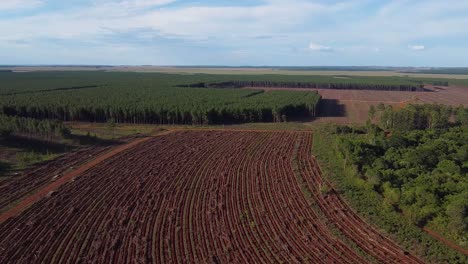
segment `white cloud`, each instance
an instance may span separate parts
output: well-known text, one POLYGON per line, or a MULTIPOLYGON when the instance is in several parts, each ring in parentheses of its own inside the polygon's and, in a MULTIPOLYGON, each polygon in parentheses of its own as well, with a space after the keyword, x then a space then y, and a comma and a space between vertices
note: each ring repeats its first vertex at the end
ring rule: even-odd
MULTIPOLYGON (((87 6, 79 5, 57 10, 37 12, 21 17, 0 15, 0 44, 8 45, 7 49, 0 50, 0 55, 9 53, 12 46, 39 43, 66 47, 72 45, 86 49, 121 44, 141 49, 150 46, 155 50, 166 44, 170 46, 167 53, 175 52, 174 58, 181 57, 180 52, 194 49, 199 53, 218 50, 222 55, 231 51, 236 56, 240 50, 245 57, 274 58, 295 56, 302 58, 320 56, 320 52, 331 52, 330 56, 339 62, 365 59, 365 56, 381 59, 394 59, 400 64, 397 54, 415 50, 433 53, 438 52, 437 48, 461 48, 468 38, 468 30, 464 25, 468 25, 468 1, 447 0, 443 2, 436 0, 419 1, 409 0, 382 1, 376 4, 369 0, 259 0, 257 4, 244 5, 235 1, 192 1, 186 2, 174 0, 90 0, 93 4, 87 6), (422 45, 431 43, 430 49, 422 45)), ((0 10, 25 8, 49 2, 48 0, 0 0, 0 10)))
POLYGON ((175 0, 125 0, 118 3, 122 5, 122 6, 135 7, 142 7, 157 6, 166 5, 170 3, 177 1, 175 0))
POLYGON ((425 46, 423 45, 409 45, 408 48, 415 51, 420 51, 425 50, 425 46))
POLYGON ((177 0, 122 0, 118 1, 108 0, 100 0, 102 1, 95 2, 94 6, 99 8, 100 9, 106 9, 121 8, 133 10, 131 9, 137 9, 153 7, 166 5, 174 2, 177 0))
POLYGON ((94 6, 57 12, 44 13, 22 18, 0 20, 0 39, 69 38, 96 38, 106 34, 131 31, 144 29, 151 30, 160 35, 170 38, 184 38, 190 40, 205 40, 210 38, 221 39, 227 43, 232 41, 241 42, 254 38, 267 35, 275 37, 287 34, 287 38, 304 33, 299 27, 303 27, 311 18, 327 14, 331 15, 347 8, 346 4, 328 4, 314 3, 304 0, 281 1, 277 0, 264 0, 261 4, 254 6, 227 6, 205 5, 167 7, 163 6, 176 0, 125 0, 116 2, 109 0, 94 0, 94 6), (157 9, 147 9, 147 7, 157 7, 157 9), (15 24, 14 29, 7 25, 15 24))
POLYGON ((329 52, 333 51, 333 48, 315 43, 310 43, 309 45, 309 49, 313 51, 329 52))
POLYGON ((43 0, 1 0, 0 3, 0 10, 10 10, 23 9, 34 8, 39 6, 43 4, 43 0))

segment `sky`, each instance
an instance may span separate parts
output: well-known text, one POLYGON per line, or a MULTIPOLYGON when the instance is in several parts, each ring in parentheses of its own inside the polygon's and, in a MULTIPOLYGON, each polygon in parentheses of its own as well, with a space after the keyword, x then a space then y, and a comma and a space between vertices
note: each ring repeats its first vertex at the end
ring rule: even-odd
POLYGON ((291 0, 158 0, 0 0, 0 65, 70 64, 89 65, 216 65, 239 66, 378 66, 468 67, 468 1, 464 0, 291 0))

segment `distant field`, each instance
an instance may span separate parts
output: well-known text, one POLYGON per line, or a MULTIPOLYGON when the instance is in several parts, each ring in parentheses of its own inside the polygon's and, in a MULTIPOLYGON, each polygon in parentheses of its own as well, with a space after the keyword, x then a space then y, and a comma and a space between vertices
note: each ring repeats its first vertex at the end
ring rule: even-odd
POLYGON ((277 91, 273 93, 265 93, 261 90, 191 88, 178 86, 201 82, 216 82, 228 80, 232 76, 207 75, 193 76, 155 73, 77 72, 40 72, 12 73, 0 73, 0 102, 1 112, 7 115, 16 115, 37 118, 48 118, 71 121, 105 122, 112 119, 119 123, 178 124, 224 124, 254 122, 275 122, 314 116, 314 112, 319 96, 314 92, 277 91))
MULTIPOLYGON (((328 89, 318 89, 323 99, 322 108, 318 116, 321 121, 344 123, 365 122, 368 108, 381 102, 395 105, 413 103, 439 103, 453 105, 468 105, 468 80, 431 78, 424 74, 424 78, 392 76, 358 76, 360 71, 341 72, 335 75, 295 75, 261 74, 268 71, 278 73, 282 71, 263 68, 259 69, 245 68, 218 68, 208 69, 220 73, 228 71, 235 74, 176 74, 175 71, 192 71, 203 72, 205 68, 158 68, 175 73, 137 72, 117 72, 113 70, 126 70, 126 67, 53 67, 45 68, 33 67, 32 70, 49 69, 59 70, 88 69, 88 71, 14 72, 0 72, 0 101, 1 111, 6 114, 40 118, 53 118, 65 121, 104 122, 113 118, 119 123, 182 124, 224 124, 257 122, 300 121, 311 121, 316 114, 315 109, 318 97, 313 93, 314 89, 291 89, 287 87, 303 87, 307 84, 317 84, 316 88, 328 87, 328 89), (451 87, 442 87, 435 92, 415 92, 389 91, 392 87, 398 89, 402 87, 433 87, 441 83, 447 84, 451 87), (235 89, 229 83, 256 83, 255 90, 235 89), (263 94, 262 89, 274 90, 275 86, 287 91, 273 91, 263 94), (95 71, 99 69, 112 70, 112 72, 95 71), (333 86, 342 87, 338 89, 329 89, 333 86), (223 89, 213 89, 218 87, 226 87, 223 89), (248 74, 242 74, 245 70, 248 74)), ((304 73, 298 70, 290 70, 291 73, 304 73)), ((368 71, 369 74, 377 74, 377 71, 368 71)), ((321 71, 313 71, 314 74, 325 73, 321 71)), ((130 67, 129 71, 139 67, 130 67)), ((158 69, 153 66, 147 69, 158 69)))
POLYGON ((237 68, 225 67, 216 67, 212 68, 206 67, 172 67, 150 66, 34 66, 21 66, 17 67, 0 67, 0 70, 10 70, 18 72, 43 71, 95 71, 140 72, 178 73, 189 74, 240 74, 244 75, 267 74, 294 75, 336 75, 359 76, 373 76, 388 77, 392 76, 422 78, 442 78, 468 80, 468 72, 464 71, 457 71, 439 70, 415 72, 402 72, 390 70, 317 70, 299 69, 277 68, 262 68, 241 67, 237 68))

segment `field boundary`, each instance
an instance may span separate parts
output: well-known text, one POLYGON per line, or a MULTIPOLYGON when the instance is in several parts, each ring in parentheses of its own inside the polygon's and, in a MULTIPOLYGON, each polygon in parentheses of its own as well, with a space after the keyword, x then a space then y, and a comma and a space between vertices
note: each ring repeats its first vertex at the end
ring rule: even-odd
POLYGON ((297 133, 301 133, 308 132, 312 133, 313 131, 312 129, 308 130, 277 130, 257 129, 245 129, 225 128, 174 128, 166 128, 170 131, 217 131, 224 132, 222 131, 231 132, 252 132, 277 133, 290 133, 288 132, 297 133))

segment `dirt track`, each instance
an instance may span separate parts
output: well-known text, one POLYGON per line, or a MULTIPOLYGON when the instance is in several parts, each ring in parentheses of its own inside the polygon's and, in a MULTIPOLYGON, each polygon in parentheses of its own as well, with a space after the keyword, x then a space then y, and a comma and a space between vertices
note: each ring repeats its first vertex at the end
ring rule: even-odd
POLYGON ((60 177, 56 180, 47 185, 43 186, 32 194, 22 198, 19 202, 10 208, 0 214, 0 224, 9 218, 13 217, 18 215, 29 207, 36 202, 45 197, 49 195, 56 190, 61 186, 66 183, 72 180, 76 177, 82 173, 98 164, 103 161, 119 153, 135 146, 150 139, 150 137, 146 137, 144 138, 132 141, 126 144, 113 149, 110 151, 101 155, 60 177))

